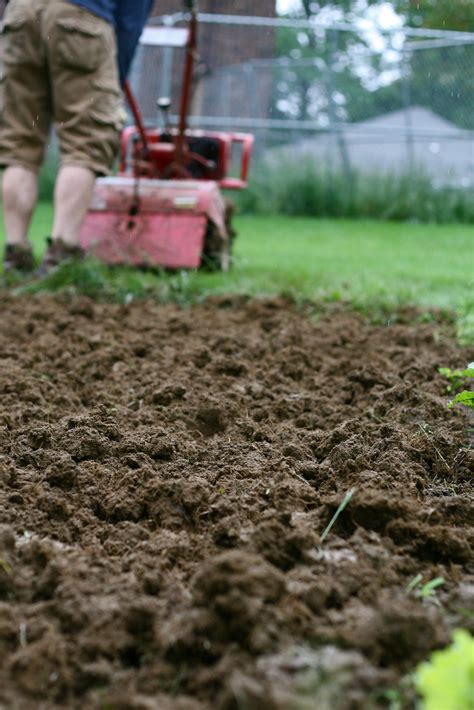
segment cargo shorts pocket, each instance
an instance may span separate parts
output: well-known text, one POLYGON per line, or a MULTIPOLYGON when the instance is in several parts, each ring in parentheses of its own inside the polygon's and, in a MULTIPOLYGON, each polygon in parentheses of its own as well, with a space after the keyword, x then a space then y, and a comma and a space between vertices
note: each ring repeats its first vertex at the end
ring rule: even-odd
POLYGON ((17 64, 22 63, 25 59, 25 37, 22 31, 26 23, 26 19, 19 16, 12 15, 5 18, 2 31, 3 47, 3 61, 7 64, 17 64))
POLYGON ((4 124, 5 99, 4 77, 0 68, 0 129, 4 124))
POLYGON ((91 118, 96 124, 113 127, 115 131, 120 131, 124 126, 126 119, 126 113, 123 104, 122 94, 118 88, 114 85, 103 84, 94 82, 95 96, 94 100, 90 109, 90 114, 91 118))
POLYGON ((93 72, 99 67, 107 53, 108 47, 103 27, 98 26, 91 21, 74 19, 63 19, 57 22, 57 30, 58 34, 55 54, 59 65, 67 68, 85 72, 93 72))

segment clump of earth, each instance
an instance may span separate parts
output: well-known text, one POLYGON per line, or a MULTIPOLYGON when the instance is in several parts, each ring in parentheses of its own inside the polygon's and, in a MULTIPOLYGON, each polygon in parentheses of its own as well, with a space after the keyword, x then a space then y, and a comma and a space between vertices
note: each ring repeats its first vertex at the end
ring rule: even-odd
POLYGON ((446 381, 437 373, 440 366, 465 367, 474 353, 456 346, 451 326, 441 318, 413 325, 413 312, 391 324, 371 325, 363 317, 342 308, 307 312, 283 300, 216 299, 185 309, 146 302, 124 306, 94 303, 85 298, 19 297, 0 295, 0 707, 16 708, 111 708, 115 710, 298 709, 341 710, 386 707, 385 693, 434 650, 448 644, 453 628, 471 626, 474 597, 472 477, 473 455, 465 412, 447 409, 446 381), (406 587, 420 573, 424 581, 444 577, 433 598, 424 599, 406 587), (322 543, 321 536, 342 500, 351 489, 354 494, 322 543))

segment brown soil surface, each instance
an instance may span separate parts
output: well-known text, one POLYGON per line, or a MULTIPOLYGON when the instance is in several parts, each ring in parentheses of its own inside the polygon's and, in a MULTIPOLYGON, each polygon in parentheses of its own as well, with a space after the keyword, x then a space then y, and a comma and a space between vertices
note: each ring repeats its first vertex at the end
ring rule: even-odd
POLYGON ((440 366, 465 366, 474 353, 456 348, 448 325, 442 323, 375 326, 342 309, 310 316, 281 300, 217 299, 187 310, 144 303, 125 307, 49 297, 17 298, 2 294, 0 308, 0 708, 110 708, 120 710, 287 709, 347 710, 384 707, 381 694, 434 649, 447 643, 452 627, 473 625, 474 578, 472 574, 473 513, 472 498, 473 451, 468 447, 466 414, 447 410, 446 383, 436 370, 440 366), (407 593, 406 586, 418 573, 446 578, 437 595, 438 605, 407 593), (354 496, 320 549, 320 536, 347 491, 355 487, 354 496))

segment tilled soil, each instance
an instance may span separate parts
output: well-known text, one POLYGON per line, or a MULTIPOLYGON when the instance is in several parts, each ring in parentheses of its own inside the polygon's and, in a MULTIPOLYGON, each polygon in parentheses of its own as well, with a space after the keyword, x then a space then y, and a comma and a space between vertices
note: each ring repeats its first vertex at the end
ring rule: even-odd
POLYGON ((472 497, 473 452, 468 440, 466 414, 447 409, 446 381, 436 372, 439 366, 464 367, 474 354, 456 347, 448 323, 368 325, 362 317, 342 309, 308 314, 282 300, 217 299, 189 309, 145 303, 120 306, 48 297, 18 298, 0 295, 0 708, 109 708, 120 710, 287 709, 341 710, 384 707, 383 693, 436 648, 448 642, 452 628, 473 626, 474 577, 472 573, 473 514, 472 497), (445 580, 434 598, 422 599, 405 587, 420 572, 424 582, 441 575, 445 580), (322 545, 320 536, 349 489, 354 495, 322 545))

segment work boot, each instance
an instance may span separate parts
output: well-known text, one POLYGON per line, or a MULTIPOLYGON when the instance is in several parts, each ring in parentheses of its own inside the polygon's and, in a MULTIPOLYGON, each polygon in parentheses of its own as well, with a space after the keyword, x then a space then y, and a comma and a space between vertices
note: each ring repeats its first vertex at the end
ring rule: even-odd
POLYGON ((5 248, 4 259, 4 273, 7 274, 16 272, 23 273, 31 272, 34 268, 34 262, 32 250, 30 245, 14 244, 7 244, 5 248))
POLYGON ((46 239, 48 245, 41 263, 36 274, 40 277, 44 277, 56 269, 63 262, 83 258, 83 250, 78 246, 70 245, 59 239, 52 240, 51 238, 46 239))

